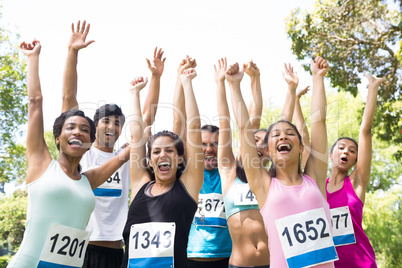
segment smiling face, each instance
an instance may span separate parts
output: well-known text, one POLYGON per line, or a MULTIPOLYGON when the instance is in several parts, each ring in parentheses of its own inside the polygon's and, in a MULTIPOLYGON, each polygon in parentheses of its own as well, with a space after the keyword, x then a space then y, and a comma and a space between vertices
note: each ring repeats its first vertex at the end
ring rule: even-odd
POLYGON ((177 171, 178 165, 182 163, 182 156, 179 156, 178 152, 174 144, 174 142, 171 137, 165 136, 160 136, 154 140, 151 149, 149 160, 149 164, 152 168, 154 172, 156 180, 161 180, 165 181, 170 180, 175 180, 177 171))
POLYGON ((336 142, 336 143, 333 147, 333 148, 330 154, 330 160, 331 158, 333 168, 338 168, 343 171, 347 171, 356 164, 357 158, 357 147, 356 143, 351 140, 347 139, 341 139, 336 142))
POLYGON ((202 133, 202 142, 204 158, 204 169, 208 170, 209 171, 213 170, 217 168, 217 158, 219 134, 211 132, 206 130, 202 130, 201 135, 202 133))
POLYGON ((300 154, 303 150, 303 146, 301 143, 301 141, 296 129, 292 127, 289 123, 285 122, 279 122, 273 126, 269 133, 268 138, 268 153, 275 165, 279 167, 286 162, 293 161, 299 162, 299 158, 300 154))
POLYGON ((64 123, 60 135, 56 139, 56 144, 60 147, 60 152, 74 157, 80 157, 90 148, 92 144, 90 135, 91 127, 87 119, 81 116, 76 115, 67 118, 64 123))
POLYGON ((96 129, 96 134, 95 147, 98 148, 103 148, 105 147, 111 149, 112 151, 115 144, 121 133, 122 129, 122 124, 119 116, 113 115, 109 115, 111 116, 106 116, 101 118, 98 123, 96 129))

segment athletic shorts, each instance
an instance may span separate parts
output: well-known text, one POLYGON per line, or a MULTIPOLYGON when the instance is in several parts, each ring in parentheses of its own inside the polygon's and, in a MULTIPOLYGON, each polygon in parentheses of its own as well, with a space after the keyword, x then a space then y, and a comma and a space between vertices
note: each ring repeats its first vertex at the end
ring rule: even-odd
POLYGON ((86 253, 84 261, 82 268, 120 268, 122 264, 123 254, 124 253, 123 249, 117 249, 105 247, 98 246, 89 244, 86 253))
POLYGON ((227 268, 228 266, 229 258, 225 258, 220 260, 214 261, 205 261, 207 262, 200 261, 188 260, 189 266, 189 268, 227 268))

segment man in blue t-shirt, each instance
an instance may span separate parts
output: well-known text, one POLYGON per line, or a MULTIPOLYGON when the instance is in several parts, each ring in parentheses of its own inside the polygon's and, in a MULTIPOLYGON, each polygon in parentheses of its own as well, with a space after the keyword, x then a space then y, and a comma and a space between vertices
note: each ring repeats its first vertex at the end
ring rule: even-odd
POLYGON ((217 166, 217 158, 219 127, 212 125, 205 125, 201 128, 204 159, 204 182, 200 192, 198 209, 196 213, 191 227, 187 251, 190 268, 207 267, 211 268, 218 267, 228 267, 228 263, 232 248, 232 244, 225 215, 221 185, 221 181, 217 166))

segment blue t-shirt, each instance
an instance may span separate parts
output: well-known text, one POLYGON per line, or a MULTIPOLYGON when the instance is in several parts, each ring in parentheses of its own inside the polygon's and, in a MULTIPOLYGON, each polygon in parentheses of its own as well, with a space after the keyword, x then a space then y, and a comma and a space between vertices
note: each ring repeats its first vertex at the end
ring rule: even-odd
POLYGON ((190 232, 187 250, 188 258, 221 258, 230 257, 232 249, 232 243, 227 224, 221 186, 221 181, 218 169, 208 171, 204 169, 204 182, 199 195, 199 205, 192 224, 190 232))

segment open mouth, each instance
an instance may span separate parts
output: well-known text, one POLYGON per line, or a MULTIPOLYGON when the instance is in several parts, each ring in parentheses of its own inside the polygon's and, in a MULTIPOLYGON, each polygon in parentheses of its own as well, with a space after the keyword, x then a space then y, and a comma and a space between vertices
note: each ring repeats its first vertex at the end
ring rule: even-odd
POLYGON ((342 163, 346 163, 347 162, 347 158, 345 157, 341 157, 341 161, 342 163))
POLYGON ((113 137, 115 134, 111 132, 107 132, 104 134, 108 137, 113 137))
POLYGON ((207 165, 212 165, 215 161, 216 157, 214 156, 206 156, 205 155, 204 160, 207 165))
POLYGON ((289 152, 291 150, 291 146, 288 144, 281 144, 277 146, 277 151, 280 152, 289 152))
POLYGON ((159 163, 158 167, 161 172, 164 173, 168 172, 171 168, 171 164, 168 162, 162 162, 160 163, 159 163))
POLYGON ((70 139, 68 142, 68 144, 72 147, 77 148, 81 148, 83 145, 82 141, 81 141, 78 139, 72 138, 74 139, 70 139))
POLYGON ((259 157, 263 156, 263 153, 259 151, 257 151, 257 153, 259 157))

